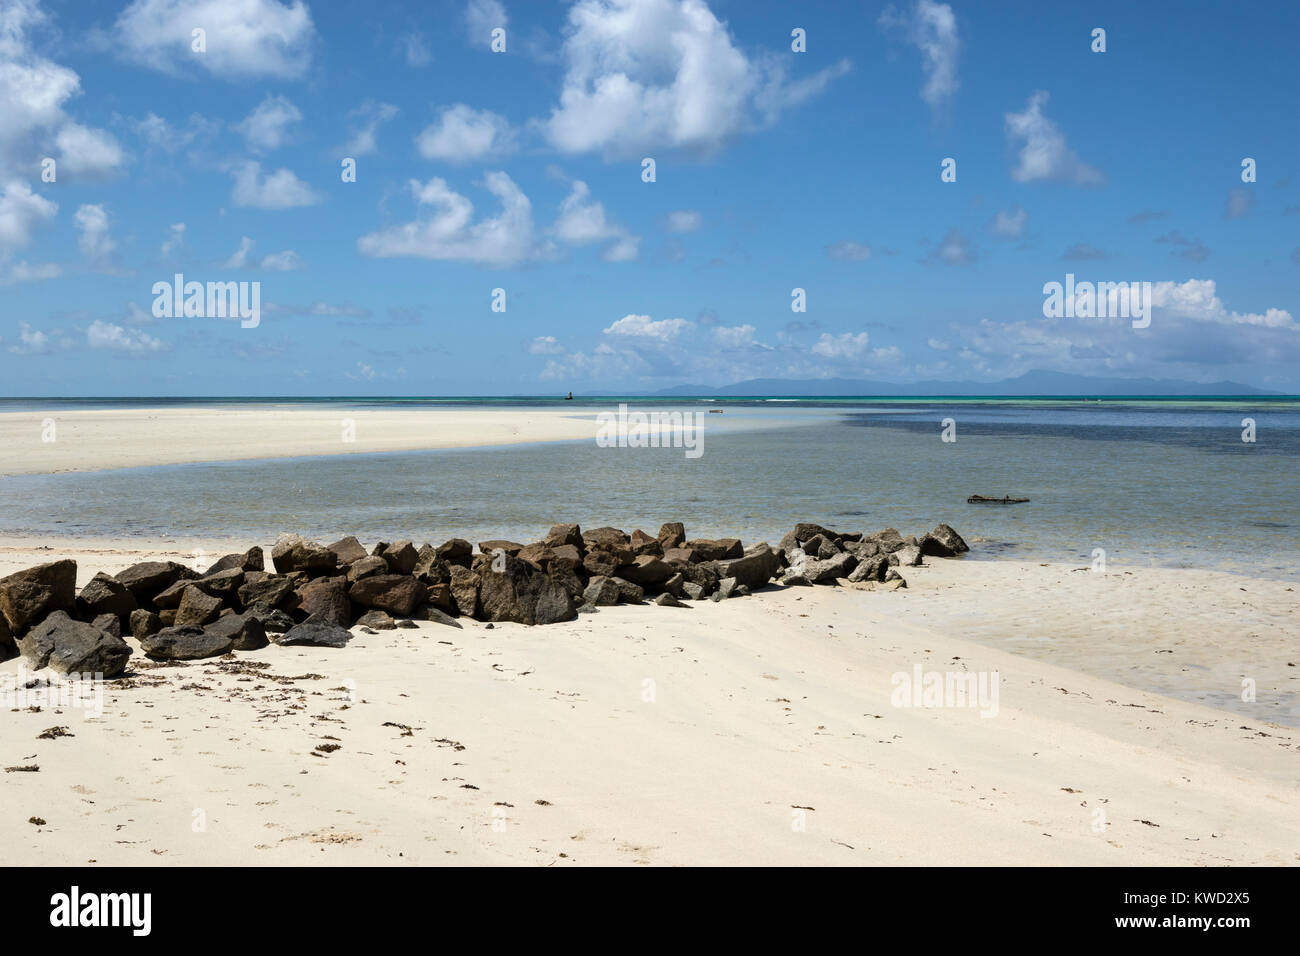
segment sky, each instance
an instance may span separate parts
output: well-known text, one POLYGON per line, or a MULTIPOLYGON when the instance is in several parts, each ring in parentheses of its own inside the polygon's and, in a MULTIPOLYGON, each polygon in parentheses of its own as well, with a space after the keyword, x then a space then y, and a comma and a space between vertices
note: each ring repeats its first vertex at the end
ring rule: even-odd
POLYGON ((435 0, 421 4, 377 0, 0 0, 0 394, 10 396, 171 395, 512 395, 610 390, 634 395, 681 384, 725 385, 751 378, 994 381, 1037 369, 1103 376, 1227 380, 1300 394, 1300 125, 1297 120, 1299 18, 1294 2, 1023 2, 781 3, 758 0, 435 0), (1151 321, 1139 328, 1127 316, 1045 316, 1045 284, 1075 282, 1150 283, 1151 321), (184 282, 243 284, 257 318, 218 316, 201 295, 188 316, 158 287, 184 282))

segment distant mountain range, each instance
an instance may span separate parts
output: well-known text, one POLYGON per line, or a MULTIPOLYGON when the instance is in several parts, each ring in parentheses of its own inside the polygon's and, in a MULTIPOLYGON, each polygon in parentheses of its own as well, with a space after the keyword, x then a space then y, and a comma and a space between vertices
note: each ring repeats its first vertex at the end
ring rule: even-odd
POLYGON ((1033 370, 1014 378, 993 382, 950 381, 930 380, 901 384, 882 381, 838 378, 794 380, 786 379, 752 379, 721 387, 701 385, 683 385, 659 390, 650 394, 658 396, 710 396, 729 397, 752 396, 868 396, 891 397, 936 396, 1103 396, 1271 395, 1284 394, 1230 381, 1203 383, 1173 379, 1138 379, 1098 377, 1040 370, 1033 370))

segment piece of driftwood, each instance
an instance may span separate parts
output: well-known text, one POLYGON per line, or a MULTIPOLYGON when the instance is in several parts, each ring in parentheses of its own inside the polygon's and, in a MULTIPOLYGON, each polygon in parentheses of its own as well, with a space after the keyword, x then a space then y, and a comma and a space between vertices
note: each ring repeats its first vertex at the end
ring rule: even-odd
POLYGON ((980 495, 973 495, 967 498, 967 503, 1015 504, 1022 503, 1027 503, 1031 499, 1023 498, 1002 497, 1002 498, 987 497, 980 495))

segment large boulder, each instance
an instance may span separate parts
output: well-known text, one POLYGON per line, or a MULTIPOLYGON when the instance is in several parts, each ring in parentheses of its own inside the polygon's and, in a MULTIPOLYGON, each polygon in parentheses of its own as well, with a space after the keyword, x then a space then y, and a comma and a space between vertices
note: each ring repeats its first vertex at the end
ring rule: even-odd
POLYGON ((456 538, 452 538, 435 549, 436 556, 449 564, 453 564, 468 569, 473 555, 473 548, 468 540, 456 538))
POLYGON ((818 524, 804 522, 806 523, 798 523, 792 533, 797 542, 801 543, 817 535, 821 535, 832 540, 838 539, 840 535, 833 531, 818 524))
POLYGON ((413 577, 404 575, 386 574, 370 576, 352 584, 348 594, 352 601, 364 607, 384 611, 399 617, 409 617, 415 608, 426 600, 427 587, 413 577))
POLYGON ((308 620, 293 627, 279 636, 273 636, 271 640, 282 646, 303 646, 344 647, 352 638, 351 632, 346 628, 328 621, 322 621, 310 618, 308 620))
POLYGON ((397 575, 411 575, 420 557, 411 540, 403 540, 392 544, 386 549, 382 556, 391 572, 397 575))
POLYGON ((35 669, 47 667, 64 674, 101 675, 106 678, 120 676, 132 651, 122 638, 114 636, 88 623, 72 620, 64 610, 55 610, 33 629, 18 639, 17 644, 22 653, 35 669))
POLYGON ((571 545, 582 551, 586 550, 582 532, 578 524, 554 524, 541 542, 554 549, 564 545, 571 545))
POLYGON ((137 609, 131 613, 129 620, 130 631, 133 637, 138 641, 158 632, 163 626, 158 614, 146 609, 137 609))
POLYGON ((197 586, 191 586, 184 590, 177 608, 173 626, 177 628, 188 626, 200 627, 216 619, 222 610, 222 600, 206 593, 197 586))
POLYGON ((619 529, 610 527, 601 527, 586 532, 582 534, 584 545, 588 550, 595 548, 615 552, 626 547, 629 542, 629 536, 619 529))
POLYGON ((367 557, 368 553, 355 536, 347 536, 325 547, 335 554, 337 559, 337 565, 341 567, 346 566, 367 557))
POLYGON ((734 577, 738 583, 752 589, 764 586, 778 573, 781 567, 780 557, 769 545, 764 543, 753 546, 742 557, 716 562, 721 578, 734 577))
POLYGON ((5 618, 10 629, 15 635, 19 635, 54 611, 72 611, 75 602, 77 565, 74 560, 62 560, 26 569, 0 579, 0 612, 5 618))
POLYGON ((935 529, 922 540, 920 549, 922 554, 940 557, 951 557, 969 551, 968 545, 956 531, 946 524, 940 523, 935 529))
POLYGON ((345 627, 350 625, 352 616, 347 583, 344 576, 336 576, 318 578, 308 582, 298 589, 299 607, 308 616, 313 616, 322 620, 327 620, 345 627))
POLYGON ((297 536, 289 536, 278 541, 272 550, 272 560, 277 573, 284 574, 299 571, 315 574, 327 572, 336 568, 338 563, 338 555, 327 548, 297 536))
POLYGON ((458 613, 463 616, 473 617, 477 614, 479 606, 479 591, 481 583, 480 575, 456 564, 451 564, 450 569, 450 584, 451 596, 458 613))
POLYGON ((547 545, 543 543, 529 544, 512 555, 531 564, 539 570, 547 570, 556 557, 555 552, 547 545))
POLYGON ((99 572, 79 593, 76 600, 76 606, 80 617, 93 618, 103 614, 112 614, 120 619, 128 617, 138 606, 134 596, 125 585, 103 572, 99 572))
POLYGON ((857 565, 847 576, 849 581, 853 583, 869 581, 883 581, 889 566, 889 559, 892 555, 886 551, 861 559, 857 565))
POLYGON ((685 528, 682 522, 667 522, 662 525, 659 531, 658 540, 665 552, 670 549, 677 548, 686 540, 685 528))
POLYGON ((285 632, 292 628, 295 623, 292 618, 286 611, 263 604, 256 604, 251 606, 244 612, 244 616, 258 621, 263 627, 266 632, 285 632))
POLYGON ((240 570, 246 572, 264 570, 264 553, 261 547, 255 546, 242 554, 231 554, 223 556, 203 573, 203 577, 208 577, 223 571, 232 570, 240 570))
POLYGON ((616 572, 618 577, 636 584, 645 589, 659 590, 677 571, 658 557, 651 555, 644 555, 636 558, 634 562, 619 567, 616 572))
POLYGON ((347 571, 347 580, 351 583, 358 581, 369 576, 388 573, 388 564, 382 556, 366 556, 349 565, 347 571))
POLYGON ((635 555, 650 555, 658 557, 663 557, 664 548, 657 538, 651 536, 638 528, 631 534, 630 545, 635 555))
POLYGON ((245 573, 243 569, 231 568, 206 575, 194 582, 194 586, 199 588, 209 595, 216 597, 227 603, 233 603, 237 596, 237 590, 244 583, 245 573))
POLYGON ((239 588, 237 593, 239 601, 245 608, 260 604, 269 608, 279 607, 288 604, 290 610, 297 600, 292 580, 287 577, 278 575, 271 575, 260 580, 246 583, 239 588))
POLYGON ((863 542, 873 543, 877 545, 880 551, 891 553, 903 547, 907 542, 896 528, 887 528, 863 538, 863 542))
POLYGON ((256 650, 266 647, 268 643, 265 627, 259 619, 250 613, 225 615, 203 629, 214 641, 230 637, 230 649, 247 651, 256 650))
POLYGON ((141 605, 152 600, 156 595, 180 580, 194 580, 199 576, 194 570, 184 565, 170 561, 140 562, 114 575, 115 579, 125 585, 141 605))
POLYGON ((526 561, 499 553, 495 558, 490 568, 482 573, 479 591, 479 599, 484 619, 491 621, 510 621, 527 625, 555 623, 576 618, 576 608, 573 598, 565 587, 526 561))
POLYGON ((224 655, 233 648, 233 635, 227 631, 210 629, 194 625, 180 625, 162 629, 140 640, 142 649, 147 656, 156 660, 198 660, 224 655))
POLYGON ((584 602, 598 607, 615 605, 619 602, 621 595, 621 590, 615 578, 604 576, 597 576, 591 578, 582 595, 584 602))
POLYGON ((742 557, 744 553, 742 542, 737 539, 727 539, 711 540, 699 539, 685 542, 684 547, 693 550, 705 561, 730 559, 742 557))
POLYGON ((486 554, 490 554, 496 551, 504 551, 508 554, 515 555, 525 547, 525 545, 505 539, 493 539, 480 542, 478 546, 481 553, 486 554))

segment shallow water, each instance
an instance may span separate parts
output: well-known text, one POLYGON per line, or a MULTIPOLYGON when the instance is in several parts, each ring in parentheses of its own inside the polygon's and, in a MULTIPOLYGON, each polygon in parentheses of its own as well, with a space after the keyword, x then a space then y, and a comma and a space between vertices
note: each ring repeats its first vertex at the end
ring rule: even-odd
MULTIPOLYGON (((1193 566, 1284 578, 1300 572, 1299 411, 1293 402, 1238 403, 890 402, 839 402, 787 404, 728 403, 729 416, 771 417, 769 428, 708 435, 702 458, 688 459, 680 448, 601 448, 590 442, 186 465, 0 479, 0 532, 11 535, 271 538, 286 530, 326 539, 353 532, 366 541, 406 537, 437 542, 449 537, 535 539, 555 521, 656 530, 662 521, 683 520, 692 536, 730 535, 774 542, 797 521, 812 520, 843 530, 875 530, 888 526, 919 534, 947 521, 976 546, 974 556, 1087 562, 1099 547, 1109 563, 1193 566), (1021 506, 968 505, 970 494, 1029 497, 1021 506), (1255 418, 1259 440, 1243 444, 1241 420, 1255 418), (941 420, 956 419, 956 442, 941 441, 941 420)), ((608 407, 576 402, 575 415, 608 407)))

